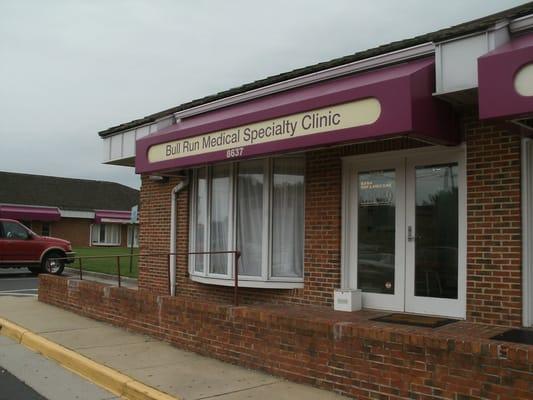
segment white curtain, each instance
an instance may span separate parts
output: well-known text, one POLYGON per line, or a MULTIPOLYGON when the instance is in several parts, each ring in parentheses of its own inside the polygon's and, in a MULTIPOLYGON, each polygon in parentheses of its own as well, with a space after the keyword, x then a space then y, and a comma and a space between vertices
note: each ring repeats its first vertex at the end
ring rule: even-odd
POLYGON ((252 161, 239 163, 238 183, 237 214, 237 247, 241 252, 241 256, 239 264, 239 273, 243 275, 257 276, 261 276, 262 251, 263 235, 263 200, 264 178, 264 160, 256 160, 252 161))
POLYGON ((273 173, 272 200, 272 275, 276 277, 302 277, 303 266, 304 220, 304 174, 305 164, 303 158, 287 157, 274 159, 273 173))
POLYGON ((91 242, 93 243, 97 243, 99 242, 100 226, 99 224, 93 224, 91 230, 91 242))
POLYGON ((92 232, 91 237, 92 243, 97 244, 105 244, 120 245, 120 230, 121 226, 117 224, 96 224, 92 226, 92 232))
POLYGON ((106 223, 106 234, 105 243, 108 244, 120 244, 119 235, 120 225, 115 224, 111 224, 107 225, 106 223))
MULTIPOLYGON (((196 204, 196 225, 195 230, 196 234, 194 251, 199 252, 205 252, 207 212, 207 168, 202 168, 197 171, 196 204)), ((194 265, 195 271, 200 272, 204 272, 204 263, 205 255, 194 255, 195 264, 194 265)))
MULTIPOLYGON (((229 242, 228 237, 230 181, 230 165, 226 164, 224 165, 215 166, 212 168, 211 201, 210 242, 210 251, 228 251, 229 242)), ((228 254, 212 254, 210 260, 210 272, 217 274, 227 274, 227 268, 228 254)))

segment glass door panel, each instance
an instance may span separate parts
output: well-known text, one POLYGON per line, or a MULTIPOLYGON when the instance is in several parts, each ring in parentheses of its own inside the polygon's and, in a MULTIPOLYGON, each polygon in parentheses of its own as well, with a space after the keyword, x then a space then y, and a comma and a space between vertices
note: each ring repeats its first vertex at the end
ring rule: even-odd
POLYGON ((358 177, 358 244, 357 265, 359 289, 365 292, 394 294, 395 268, 396 206, 395 196, 396 186, 394 170, 381 171, 359 172, 358 177))
POLYGON ((458 299, 458 209, 457 163, 450 164, 415 167, 416 188, 415 221, 415 296, 458 299))

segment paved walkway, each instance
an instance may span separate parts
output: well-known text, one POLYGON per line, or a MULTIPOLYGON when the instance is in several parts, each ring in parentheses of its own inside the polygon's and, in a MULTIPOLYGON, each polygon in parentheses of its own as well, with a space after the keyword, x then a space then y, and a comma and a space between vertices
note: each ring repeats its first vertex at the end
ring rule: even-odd
POLYGON ((136 334, 39 302, 33 298, 1 297, 0 302, 0 317, 4 318, 52 341, 131 377, 140 382, 182 399, 203 399, 232 400, 255 399, 275 399, 338 400, 344 397, 304 385, 291 383, 282 379, 222 362, 178 349, 168 344, 146 336, 136 334))

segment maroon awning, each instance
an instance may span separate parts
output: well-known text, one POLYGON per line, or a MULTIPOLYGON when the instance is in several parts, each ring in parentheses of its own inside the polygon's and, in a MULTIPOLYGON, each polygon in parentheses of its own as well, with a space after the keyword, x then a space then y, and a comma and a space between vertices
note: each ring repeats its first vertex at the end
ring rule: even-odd
POLYGON ((434 58, 425 58, 398 65, 348 76, 293 89, 187 118, 167 128, 137 140, 136 145, 136 173, 160 172, 221 161, 228 159, 235 160, 326 146, 405 135, 440 144, 458 144, 458 135, 451 107, 432 96, 435 86, 434 58))
POLYGON ((95 210, 95 223, 129 223, 130 221, 131 211, 104 210, 95 210))
POLYGON ((510 42, 483 56, 478 59, 479 111, 480 119, 504 118, 511 119, 533 113, 533 94, 532 90, 533 78, 533 34, 529 34, 514 39, 510 42))
POLYGON ((24 205, 0 205, 0 218, 4 218, 11 219, 29 221, 41 221, 48 222, 60 220, 61 216, 58 207, 52 207, 26 206, 24 205))

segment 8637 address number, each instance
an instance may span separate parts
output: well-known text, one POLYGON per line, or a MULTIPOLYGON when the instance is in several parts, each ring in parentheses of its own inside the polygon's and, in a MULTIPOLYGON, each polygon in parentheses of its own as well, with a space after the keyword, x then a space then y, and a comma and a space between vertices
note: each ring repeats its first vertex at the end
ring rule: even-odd
POLYGON ((233 158, 242 156, 244 152, 244 147, 238 147, 240 148, 235 148, 227 150, 226 153, 226 157, 229 158, 233 158))

